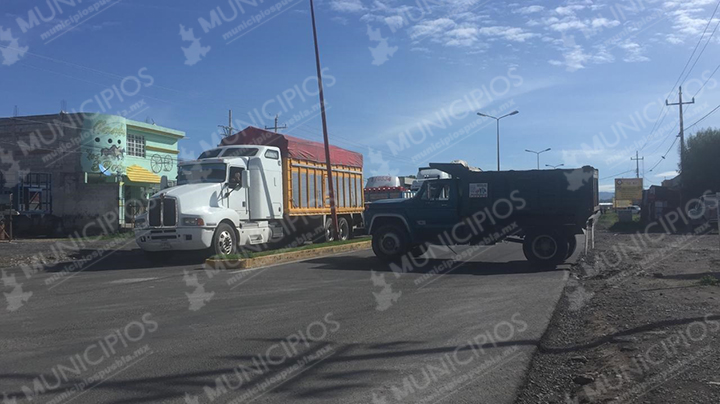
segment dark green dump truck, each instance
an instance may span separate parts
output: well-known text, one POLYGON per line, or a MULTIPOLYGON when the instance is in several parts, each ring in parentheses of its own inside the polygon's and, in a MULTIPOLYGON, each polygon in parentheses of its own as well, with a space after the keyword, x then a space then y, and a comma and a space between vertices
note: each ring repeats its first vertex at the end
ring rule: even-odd
POLYGON ((469 245, 492 244, 504 240, 522 242, 525 257, 534 264, 555 265, 562 262, 572 254, 576 246, 576 237, 599 210, 598 195, 598 171, 592 167, 573 169, 488 172, 471 170, 465 164, 451 163, 435 163, 429 165, 451 175, 452 179, 426 180, 414 198, 378 201, 371 203, 365 214, 365 225, 372 237, 373 250, 379 258, 389 261, 396 260, 407 254, 418 256, 425 253, 430 245, 469 245))

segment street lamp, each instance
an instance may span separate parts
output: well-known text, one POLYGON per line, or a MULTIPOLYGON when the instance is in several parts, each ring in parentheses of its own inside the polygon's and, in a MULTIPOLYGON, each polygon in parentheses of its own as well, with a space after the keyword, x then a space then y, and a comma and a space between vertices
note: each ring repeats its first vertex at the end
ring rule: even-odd
POLYGON ((539 164, 539 155, 543 153, 551 150, 551 148, 547 148, 547 149, 540 151, 534 151, 526 149, 524 150, 527 152, 531 153, 535 153, 537 157, 537 169, 539 170, 540 165, 539 164))
POLYGON ((557 169, 559 167, 563 167, 564 165, 565 164, 553 165, 547 164, 544 166, 548 167, 552 167, 550 168, 557 169))
POLYGON ((500 171, 500 157, 499 138, 500 132, 499 125, 500 119, 510 116, 515 115, 519 113, 519 111, 515 110, 505 115, 498 117, 496 117, 489 115, 481 113, 477 113, 479 116, 491 118, 496 120, 497 126, 497 170, 500 171))

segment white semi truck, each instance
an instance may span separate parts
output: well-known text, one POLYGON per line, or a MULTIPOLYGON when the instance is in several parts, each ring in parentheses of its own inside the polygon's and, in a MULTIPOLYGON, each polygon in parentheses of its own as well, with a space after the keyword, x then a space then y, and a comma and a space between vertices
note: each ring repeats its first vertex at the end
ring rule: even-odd
MULTIPOLYGON (((141 249, 155 256, 164 252, 180 250, 206 250, 211 254, 232 254, 237 252, 239 247, 262 245, 294 238, 301 244, 306 239, 330 239, 330 209, 323 144, 270 132, 254 127, 249 127, 241 132, 225 139, 218 148, 203 152, 197 160, 181 163, 178 171, 177 186, 160 191, 149 200, 147 210, 135 219, 135 238, 141 249)), ((362 155, 331 146, 331 157, 338 215, 339 239, 351 238, 353 229, 363 224, 362 155)))

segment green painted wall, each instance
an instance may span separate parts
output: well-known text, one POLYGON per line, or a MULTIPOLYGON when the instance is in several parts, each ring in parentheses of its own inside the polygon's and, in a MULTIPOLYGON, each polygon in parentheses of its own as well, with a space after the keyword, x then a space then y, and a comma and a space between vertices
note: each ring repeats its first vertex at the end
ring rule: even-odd
POLYGON ((177 157, 178 141, 184 137, 184 132, 141 122, 129 120, 123 117, 98 114, 84 120, 81 138, 81 166, 84 172, 91 173, 102 173, 101 166, 105 169, 105 173, 114 176, 118 173, 125 174, 127 167, 134 165, 140 166, 160 176, 166 175, 173 182, 177 176, 177 157), (145 157, 133 156, 129 155, 127 148, 127 134, 145 136, 145 157), (158 148, 163 150, 152 150, 158 148))

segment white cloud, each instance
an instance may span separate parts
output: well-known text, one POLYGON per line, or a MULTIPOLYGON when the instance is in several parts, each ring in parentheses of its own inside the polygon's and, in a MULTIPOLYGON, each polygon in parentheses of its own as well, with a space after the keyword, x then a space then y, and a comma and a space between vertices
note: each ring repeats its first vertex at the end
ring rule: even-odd
POLYGON ((523 7, 512 12, 522 14, 528 14, 537 13, 543 11, 545 8, 542 6, 537 5, 533 5, 531 6, 523 7))
POLYGON ((610 20, 606 18, 602 17, 603 18, 596 18, 591 21, 591 26, 594 28, 611 28, 620 25, 620 22, 616 20, 610 20))
POLYGON ((583 5, 570 5, 566 6, 556 7, 555 12, 559 15, 565 16, 574 15, 576 11, 584 10, 585 6, 583 5))
POLYGON ((668 171, 656 174, 655 173, 655 177, 674 177, 678 175, 679 174, 678 171, 672 170, 674 171, 668 171))
POLYGON ((577 45, 572 47, 565 50, 563 54, 563 61, 554 60, 550 60, 549 63, 556 66, 564 66, 568 72, 573 72, 585 68, 585 63, 591 60, 591 55, 586 54, 581 46, 577 45))
POLYGON ((618 45, 618 47, 626 51, 626 56, 622 59, 626 62, 645 62, 651 60, 643 54, 645 50, 640 44, 628 40, 618 45))
POLYGON ((360 0, 332 0, 330 4, 331 8, 336 11, 343 12, 351 13, 360 12, 366 9, 365 8, 360 0))
POLYGON ((414 40, 420 39, 424 37, 430 37, 437 40, 446 32, 450 29, 454 28, 456 25, 454 21, 448 18, 438 18, 438 19, 426 21, 422 21, 418 24, 412 27, 409 31, 410 38, 414 40))
POLYGON ((550 29, 560 32, 564 32, 572 29, 583 30, 587 30, 587 25, 581 21, 576 19, 567 19, 550 25, 550 29))
POLYGON ((384 19, 385 23, 389 26, 391 30, 395 30, 401 28, 404 24, 404 18, 401 16, 397 15, 395 16, 385 17, 384 19))
POLYGON ((499 26, 495 26, 491 27, 484 27, 479 30, 479 34, 487 36, 501 37, 509 41, 518 42, 524 42, 528 39, 538 36, 537 34, 526 32, 520 28, 515 27, 499 26))

